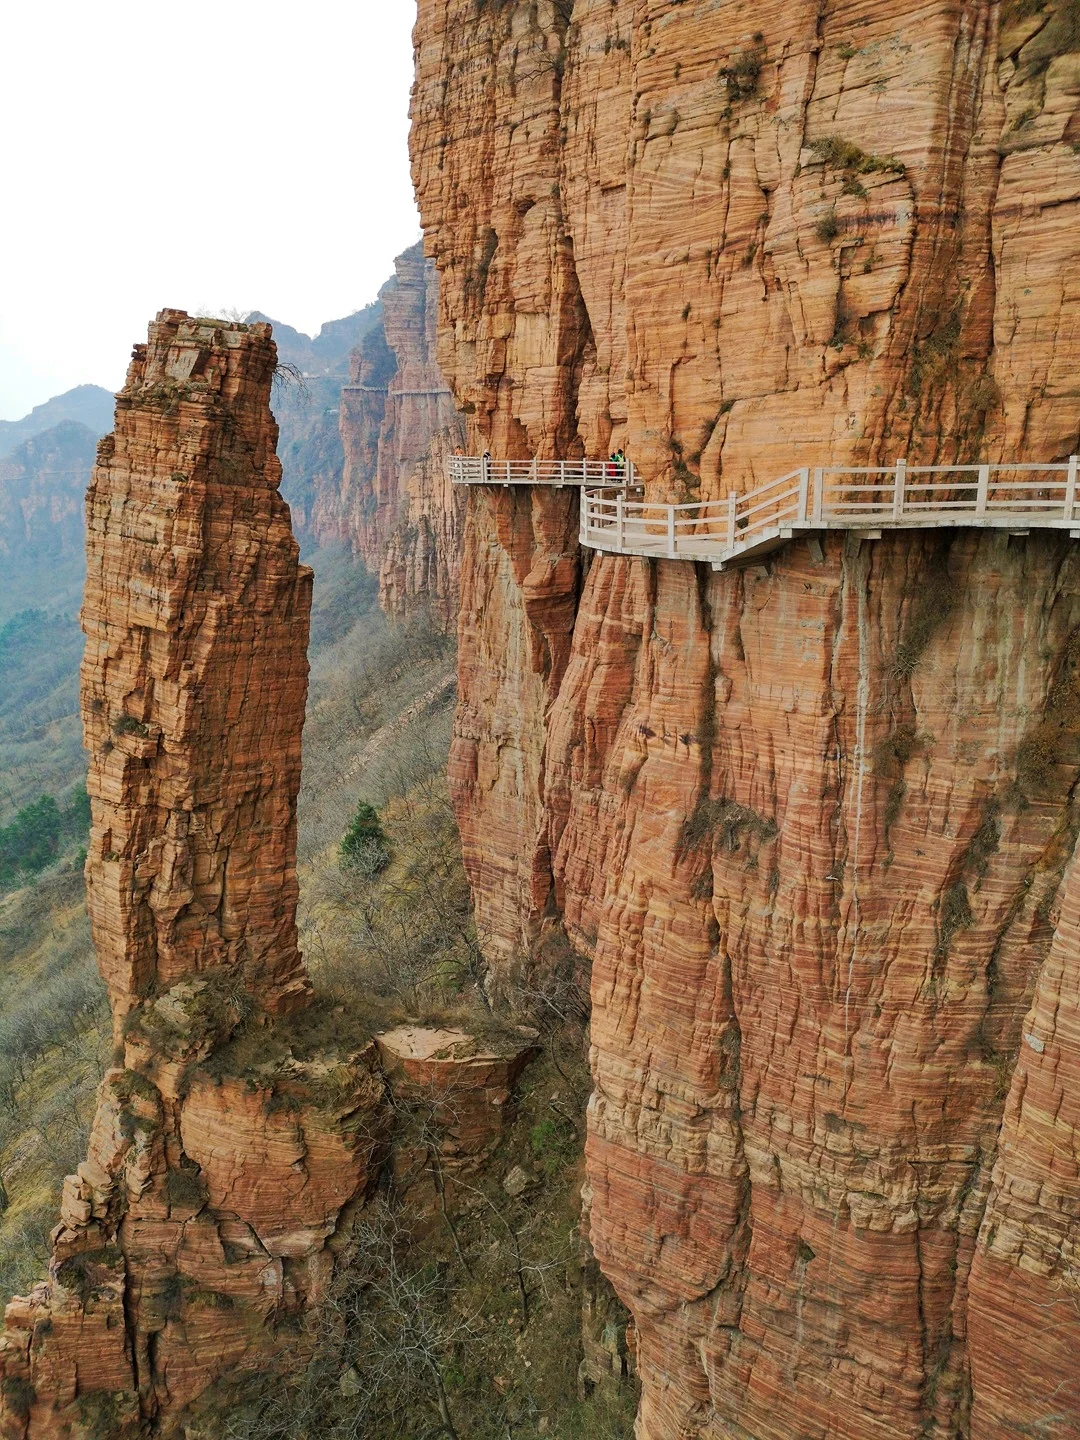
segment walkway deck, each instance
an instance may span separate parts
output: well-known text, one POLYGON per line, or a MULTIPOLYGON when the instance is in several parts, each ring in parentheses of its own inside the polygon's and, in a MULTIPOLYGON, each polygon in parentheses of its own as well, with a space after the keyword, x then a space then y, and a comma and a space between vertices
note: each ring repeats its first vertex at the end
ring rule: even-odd
POLYGON ((511 486, 541 485, 554 488, 596 486, 615 487, 621 489, 634 487, 637 483, 633 465, 629 462, 620 467, 609 461, 597 460, 509 461, 480 457, 452 456, 450 460, 450 480, 456 484, 477 484, 511 486))
POLYGON ((581 500, 580 541, 585 546, 607 552, 709 561, 717 570, 763 555, 801 534, 837 530, 861 532, 868 538, 878 538, 885 530, 968 526, 998 528, 1022 535, 1034 529, 1067 530, 1073 538, 1080 538, 1080 517, 1077 513, 1077 456, 1067 462, 1047 465, 910 466, 903 459, 891 467, 803 467, 742 495, 732 492, 726 501, 666 505, 631 501, 608 489, 585 490, 581 500))
POLYGON ((1073 538, 1080 538, 1077 489, 1078 457, 1054 464, 912 466, 904 459, 889 467, 803 467, 743 494, 733 492, 723 501, 659 504, 628 498, 627 490, 640 487, 632 462, 621 467, 604 460, 544 461, 506 461, 483 457, 452 456, 449 476, 455 484, 515 486, 581 487, 580 544, 610 553, 705 561, 720 569, 764 555, 798 536, 833 530, 852 531, 877 539, 885 530, 971 526, 1003 529, 1021 535, 1033 529, 1067 530, 1073 538))

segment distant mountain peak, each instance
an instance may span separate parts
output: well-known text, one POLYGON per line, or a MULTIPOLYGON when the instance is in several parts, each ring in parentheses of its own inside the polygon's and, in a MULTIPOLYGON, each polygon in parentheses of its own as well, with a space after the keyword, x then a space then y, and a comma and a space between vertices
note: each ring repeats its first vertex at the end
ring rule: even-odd
POLYGON ((381 303, 377 301, 341 318, 325 322, 316 336, 312 337, 262 312, 254 311, 245 317, 247 323, 266 322, 271 324, 280 358, 310 376, 339 375, 343 380, 348 377, 349 355, 363 337, 381 319, 381 303))
POLYGON ((28 415, 17 421, 0 421, 0 458, 9 455, 21 444, 67 420, 86 426, 98 439, 112 429, 115 399, 111 391, 93 384, 82 384, 35 407, 28 415))

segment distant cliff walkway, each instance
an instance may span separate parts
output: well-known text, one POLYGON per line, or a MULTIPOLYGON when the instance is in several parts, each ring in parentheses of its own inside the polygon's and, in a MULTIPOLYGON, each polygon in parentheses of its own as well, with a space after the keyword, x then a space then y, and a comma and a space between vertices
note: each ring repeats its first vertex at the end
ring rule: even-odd
POLYGON ((726 500, 672 504, 652 503, 626 497, 626 488, 636 483, 632 464, 617 473, 609 461, 502 462, 455 457, 457 483, 582 485, 580 543, 598 551, 710 562, 717 569, 763 555, 801 534, 836 530, 861 532, 866 538, 878 538, 885 530, 971 526, 1003 529, 1018 535, 1034 529, 1065 529, 1080 539, 1080 517, 1077 513, 1078 458, 1065 462, 1047 465, 910 466, 904 459, 889 467, 804 467, 742 494, 732 491, 726 500))
POLYGON ((633 463, 596 460, 536 460, 510 461, 493 459, 489 456, 478 457, 452 456, 449 462, 451 480, 456 484, 516 486, 540 485, 553 488, 595 486, 625 488, 638 485, 633 463))

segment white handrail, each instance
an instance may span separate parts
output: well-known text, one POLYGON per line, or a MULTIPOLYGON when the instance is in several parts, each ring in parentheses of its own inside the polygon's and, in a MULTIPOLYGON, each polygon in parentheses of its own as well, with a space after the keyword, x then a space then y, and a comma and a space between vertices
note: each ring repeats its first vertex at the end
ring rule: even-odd
POLYGON ((666 504, 628 498, 627 491, 640 487, 633 463, 594 459, 498 461, 489 456, 453 456, 449 463, 449 477, 457 485, 581 487, 580 536, 582 545, 615 553, 705 559, 721 565, 783 542, 797 532, 970 525, 1022 529, 1034 528, 1069 529, 1080 539, 1078 457, 1046 465, 1036 463, 917 466, 900 457, 890 466, 803 466, 742 493, 730 492, 727 499, 666 504))
POLYGON ((456 455, 449 458, 448 475, 453 484, 465 484, 509 486, 527 485, 559 488, 570 486, 603 486, 629 488, 638 484, 632 461, 621 464, 608 460, 504 460, 486 456, 468 456, 456 455))
POLYGON ((1077 493, 1080 463, 1074 455, 1068 462, 931 466, 912 466, 902 457, 889 467, 802 467, 744 493, 731 492, 726 500, 667 504, 626 499, 622 490, 615 502, 601 490, 583 489, 581 512, 580 542, 591 548, 619 553, 709 560, 721 565, 782 542, 798 532, 968 525, 1014 529, 1068 529, 1080 539, 1077 493))

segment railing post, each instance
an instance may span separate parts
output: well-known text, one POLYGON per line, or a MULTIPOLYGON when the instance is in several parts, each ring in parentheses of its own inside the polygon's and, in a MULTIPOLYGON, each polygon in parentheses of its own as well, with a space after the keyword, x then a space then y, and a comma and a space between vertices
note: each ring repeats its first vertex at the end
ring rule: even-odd
POLYGON ((798 510, 798 520, 805 523, 808 519, 809 481, 809 467, 802 467, 799 471, 798 510))
POLYGON ((624 491, 619 491, 616 496, 616 542, 617 550, 621 553, 624 547, 624 491))
POLYGON ((1068 464, 1065 499, 1065 519, 1071 522, 1074 518, 1074 510, 1076 495, 1078 464, 1080 464, 1080 458, 1076 455, 1070 455, 1068 464))
POLYGON ((990 473, 990 464, 983 464, 978 467, 977 491, 975 513, 981 515, 987 513, 990 473))
POLYGON ((534 486, 538 483, 538 458, 534 455, 531 468, 532 482, 534 486))
POLYGON ((676 559, 675 517, 676 512, 673 504, 669 504, 667 508, 667 530, 668 558, 676 559))
POLYGON ((812 520, 814 524, 820 524, 822 519, 823 503, 824 469, 817 466, 814 470, 814 480, 812 514, 812 520))
POLYGON ((896 460, 893 503, 893 520, 900 520, 903 516, 905 496, 907 459, 903 458, 896 460))
POLYGON ((733 550, 736 542, 736 512, 738 492, 734 490, 729 490, 727 526, 728 531, 727 546, 728 550, 733 550))

